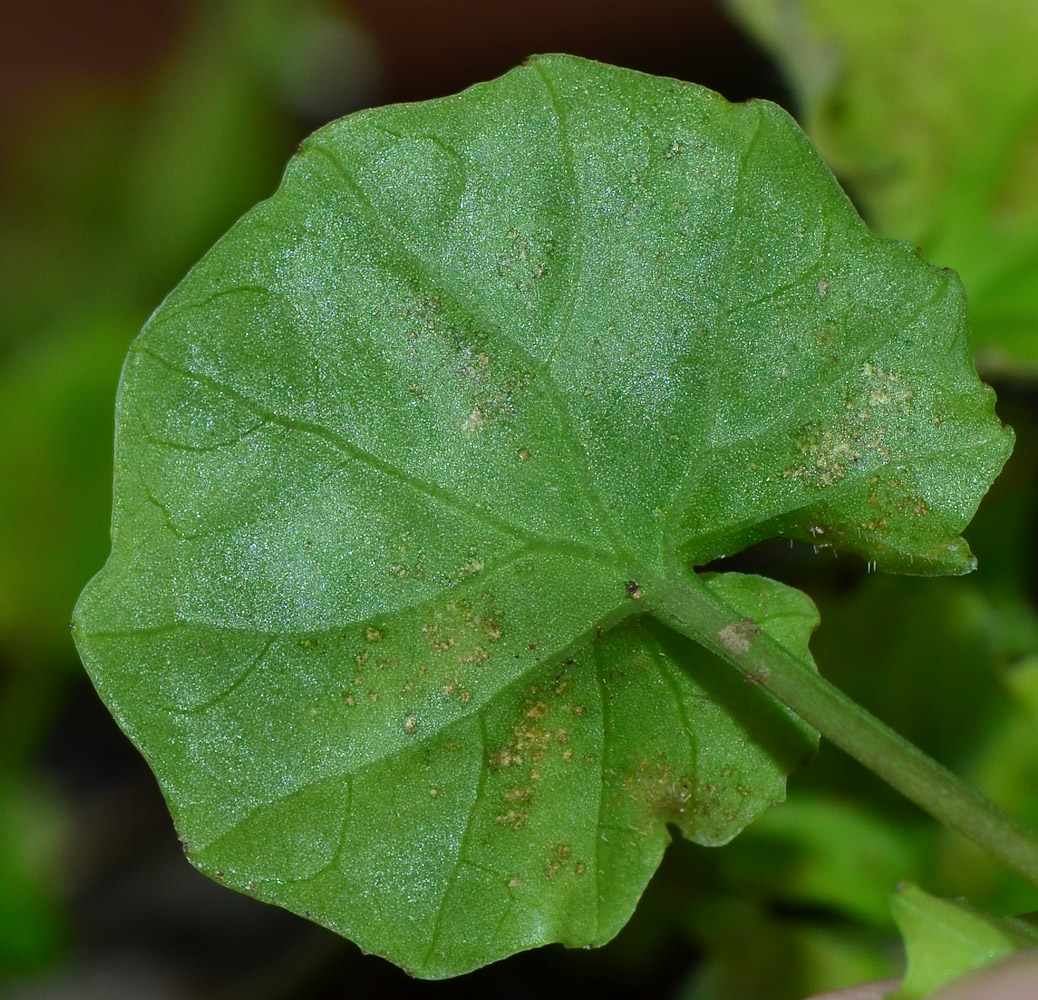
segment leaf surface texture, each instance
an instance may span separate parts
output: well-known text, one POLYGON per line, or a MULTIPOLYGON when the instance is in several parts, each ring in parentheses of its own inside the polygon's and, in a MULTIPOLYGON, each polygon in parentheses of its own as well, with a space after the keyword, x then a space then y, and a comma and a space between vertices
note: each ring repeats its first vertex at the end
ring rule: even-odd
POLYGON ((446 100, 361 112, 315 133, 290 163, 278 193, 244 217, 164 301, 130 351, 120 392, 112 556, 76 608, 75 635, 97 688, 156 772, 192 861, 226 883, 314 918, 423 977, 451 976, 540 943, 603 944, 625 923, 669 839, 668 823, 702 844, 723 844, 784 792, 784 776, 811 755, 816 735, 704 649, 655 622, 652 597, 671 579, 688 579, 804 659, 817 614, 805 595, 758 576, 694 574, 693 568, 776 535, 852 550, 894 572, 960 573, 973 565, 960 533, 1011 446, 970 363, 965 301, 955 275, 928 266, 907 245, 872 238, 811 146, 784 112, 766 102, 735 106, 701 87, 552 55, 446 100))

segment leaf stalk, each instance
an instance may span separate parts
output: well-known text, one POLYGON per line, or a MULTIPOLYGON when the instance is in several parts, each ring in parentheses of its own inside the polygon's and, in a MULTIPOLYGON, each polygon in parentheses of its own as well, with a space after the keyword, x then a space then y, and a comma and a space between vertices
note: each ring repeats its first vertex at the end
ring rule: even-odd
POLYGON ((809 661, 798 658, 750 621, 737 613, 693 577, 686 576, 646 590, 653 611, 662 622, 704 646, 742 672, 748 682, 757 683, 824 736, 943 824, 963 835, 1021 877, 1038 887, 1038 835, 915 746, 821 676, 809 661))

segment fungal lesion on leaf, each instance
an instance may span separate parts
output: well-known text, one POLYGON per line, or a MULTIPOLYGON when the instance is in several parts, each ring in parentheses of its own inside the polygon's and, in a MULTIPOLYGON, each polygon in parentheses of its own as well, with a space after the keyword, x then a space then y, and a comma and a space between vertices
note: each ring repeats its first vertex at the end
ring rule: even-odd
POLYGON ((930 505, 915 489, 905 483, 904 479, 900 474, 882 478, 876 474, 867 480, 869 488, 865 499, 866 505, 876 511, 875 515, 864 520, 861 525, 862 529, 873 534, 889 534, 891 530, 890 512, 896 511, 900 514, 913 519, 924 519, 929 517, 931 513, 930 505))
POLYGON ((796 460, 782 471, 785 477, 815 488, 832 486, 845 477, 849 466, 856 465, 861 459, 861 453, 856 446, 853 434, 849 436, 837 430, 811 423, 801 428, 795 435, 794 444, 796 460))
POLYGON ((730 656, 741 657, 748 652, 753 638, 761 632, 760 628, 750 617, 728 623, 717 632, 717 638, 721 645, 730 656))
POLYGON ((495 816, 495 824, 509 828, 517 832, 521 830, 525 827, 527 819, 527 812, 523 810, 509 809, 495 816))
POLYGON ((499 259, 498 272, 513 288, 523 294, 531 292, 535 288, 535 283, 550 273, 550 263, 553 246, 552 240, 531 236, 525 236, 515 229, 511 229, 504 235, 504 247, 499 259))
POLYGON ((557 877, 570 862, 572 851, 571 846, 564 844, 556 844, 552 848, 549 854, 549 858, 548 863, 545 869, 545 878, 550 881, 557 877))
POLYGON ((490 658, 488 647, 500 641, 503 635, 496 613, 489 609, 477 610, 469 600, 452 600, 433 608, 421 628, 425 644, 432 652, 441 656, 449 654, 454 664, 482 664, 490 658))
POLYGON ((465 685, 464 681, 459 672, 456 672, 449 676, 441 687, 441 691, 444 696, 450 698, 456 697, 463 704, 467 704, 471 701, 472 693, 465 685))
POLYGON ((669 762, 661 757, 654 761, 643 757, 628 774, 624 782, 624 787, 631 799, 647 814, 668 821, 676 821, 682 818, 692 803, 695 785, 693 777, 676 772, 669 762))
POLYGON ((500 794, 502 801, 510 804, 519 803, 523 805, 529 805, 533 799, 533 790, 531 786, 526 784, 519 784, 503 790, 500 794))
POLYGON ((485 568, 484 560, 480 556, 477 548, 473 546, 469 548, 467 553, 458 571, 457 575, 460 580, 482 572, 485 568))
POLYGON ((865 361, 854 374, 847 387, 842 404, 829 421, 807 423, 796 430, 793 436, 794 461, 783 469, 783 476, 812 488, 831 487, 842 480, 857 466, 863 463, 885 462, 891 456, 891 443, 907 424, 915 403, 916 392, 904 383, 902 376, 877 362, 865 361))
POLYGON ((519 721, 514 724, 507 739, 487 756, 487 765, 492 773, 508 772, 513 769, 524 776, 513 778, 512 789, 532 788, 552 765, 568 766, 576 759, 573 743, 579 743, 582 721, 587 711, 583 705, 575 705, 566 697, 573 679, 560 669, 541 683, 529 685, 529 696, 518 705, 519 721))
POLYGON ((516 368, 509 368, 507 361, 503 360, 496 364, 485 350, 463 344, 458 347, 455 361, 456 397, 459 401, 459 425, 466 437, 472 438, 485 429, 507 425, 516 417, 518 410, 516 402, 518 394, 527 388, 534 377, 530 372, 516 368))
POLYGON ((523 722, 513 727, 510 740, 489 756, 488 763, 492 770, 496 771, 506 768, 537 762, 543 759, 552 746, 552 736, 550 732, 534 722, 523 722))

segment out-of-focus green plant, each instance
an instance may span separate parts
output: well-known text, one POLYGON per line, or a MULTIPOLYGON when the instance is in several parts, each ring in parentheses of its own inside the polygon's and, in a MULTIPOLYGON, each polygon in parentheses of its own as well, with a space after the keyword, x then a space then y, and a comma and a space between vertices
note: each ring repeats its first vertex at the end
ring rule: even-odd
POLYGON ((729 0, 730 6, 777 57, 793 87, 804 127, 835 171, 849 184, 869 220, 880 233, 916 241, 929 259, 959 271, 970 299, 979 363, 990 373, 1038 374, 1038 80, 1033 57, 1038 48, 1038 5, 1031 0, 878 0, 857 4, 836 0, 729 0))
POLYGON ((939 899, 910 884, 900 886, 893 899, 893 912, 906 941, 907 967, 900 990, 891 996, 889 1000, 921 1000, 959 976, 1019 950, 1038 946, 1038 925, 1016 918, 996 919, 961 902, 939 899))

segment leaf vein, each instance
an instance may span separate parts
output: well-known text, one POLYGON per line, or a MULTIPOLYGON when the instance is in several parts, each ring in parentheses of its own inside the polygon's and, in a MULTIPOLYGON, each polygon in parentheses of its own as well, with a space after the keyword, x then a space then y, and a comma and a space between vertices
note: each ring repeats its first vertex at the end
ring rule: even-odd
POLYGON ((481 714, 478 719, 479 723, 478 729, 480 742, 478 756, 480 765, 477 769, 477 777, 476 786, 466 816, 465 826, 458 843, 457 852, 450 875, 444 882, 444 887, 436 912, 428 946, 423 957, 423 965, 427 965, 435 952, 438 940, 442 932, 447 906, 447 900, 455 884, 464 859, 466 843, 471 837, 471 832, 484 790, 488 768, 484 759, 488 745, 485 717, 481 714))
POLYGON ((296 432, 305 433, 318 438, 351 460, 364 465, 397 482, 431 499, 462 512, 514 538, 526 541, 549 540, 496 516, 480 506, 461 499, 457 495, 412 475, 358 446, 339 433, 316 423, 286 416, 267 409, 237 390, 203 373, 193 372, 189 368, 172 362, 150 348, 137 345, 136 350, 172 371, 200 381, 220 392, 226 394, 254 412, 268 423, 296 432))
POLYGON ((625 552, 626 548, 591 474, 591 461, 583 436, 577 429, 566 401, 558 386, 552 370, 557 351, 572 329, 585 262, 584 242, 582 238, 583 226, 579 223, 582 201, 573 146, 565 106, 555 86, 539 62, 533 61, 532 66, 548 97, 556 120, 556 131, 565 169, 566 185, 571 192, 569 232, 570 253, 567 280, 567 302, 563 316, 558 322, 556 335, 540 367, 551 387, 551 396, 563 430, 563 441, 575 460, 585 496, 593 506, 599 521, 617 553, 625 552))
POLYGON ((187 707, 172 705, 166 707, 165 711, 180 715, 192 715, 205 712, 213 708, 235 692, 260 666, 276 640, 269 637, 258 653, 251 660, 238 676, 233 679, 228 685, 203 702, 187 707))
MULTIPOLYGON (((589 505, 593 507, 616 555, 625 554, 630 562, 630 556, 614 528, 606 507, 593 483, 589 457, 581 435, 577 431, 568 405, 555 380, 548 359, 540 359, 530 354, 499 323, 491 322, 441 273, 409 247, 393 226, 384 222, 346 165, 320 145, 309 146, 334 167, 384 243, 391 242, 398 254, 410 264, 413 279, 417 278, 442 299, 447 299, 474 324, 493 334, 498 342, 506 344, 518 359, 543 376, 547 384, 546 393, 559 426, 559 439, 574 458, 575 468, 579 471, 580 485, 589 505)), ((570 294, 575 304, 575 291, 570 294)))

